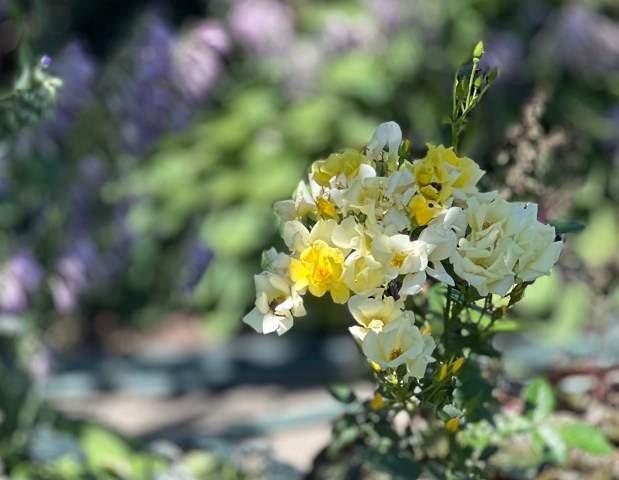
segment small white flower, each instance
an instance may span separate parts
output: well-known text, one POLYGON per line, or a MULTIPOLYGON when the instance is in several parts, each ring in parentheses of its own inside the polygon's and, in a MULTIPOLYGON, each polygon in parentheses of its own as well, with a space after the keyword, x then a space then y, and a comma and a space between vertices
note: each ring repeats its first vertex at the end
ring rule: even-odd
POLYGON ((242 320, 260 333, 266 334, 276 332, 279 336, 288 331, 293 325, 293 317, 300 317, 306 314, 301 295, 285 277, 269 272, 264 272, 254 277, 257 295, 254 309, 252 309, 242 320))
POLYGON ((309 186, 302 181, 300 181, 297 187, 294 199, 283 200, 274 203, 273 207, 275 212, 282 220, 287 221, 304 218, 304 216, 314 214, 318 211, 315 199, 320 194, 320 186, 310 180, 309 186))
POLYGON ((287 276, 288 269, 290 261, 290 257, 283 253, 279 253, 273 247, 263 253, 263 267, 266 271, 274 273, 283 277, 287 276))
POLYGON ((427 245, 424 241, 417 240, 411 241, 408 235, 400 234, 390 236, 380 235, 372 239, 372 252, 375 258, 382 263, 384 268, 387 279, 391 280, 403 274, 416 273, 425 270, 428 264, 427 245))
POLYGON ((414 314, 407 310, 400 317, 385 325, 381 331, 368 330, 362 344, 363 353, 371 361, 379 365, 380 369, 394 369, 403 364, 407 367, 406 377, 423 377, 428 363, 435 361, 431 355, 437 345, 431 335, 423 335, 414 324, 414 314))
POLYGON ((533 281, 540 276, 549 274, 551 268, 557 260, 563 243, 555 240, 554 228, 537 221, 537 208, 536 204, 510 203, 500 197, 496 191, 472 196, 468 199, 466 213, 468 224, 467 235, 459 239, 457 251, 450 257, 455 273, 475 288, 482 297, 491 293, 504 296, 517 281, 533 281))
POLYGON ((397 155, 399 147, 402 142, 402 134, 400 126, 396 123, 391 121, 380 124, 373 134, 371 139, 367 146, 366 150, 368 158, 375 159, 387 146, 387 150, 389 153, 389 157, 393 157, 397 155))
POLYGON ((437 215, 419 235, 419 240, 427 244, 428 259, 429 265, 426 269, 426 274, 440 281, 452 286, 455 284, 453 279, 445 270, 441 262, 452 257, 455 253, 457 248, 459 235, 463 235, 466 225, 466 217, 460 207, 452 207, 437 215))
POLYGON ((515 203, 513 208, 517 214, 523 218, 523 228, 514 235, 515 242, 525 251, 519 258, 514 268, 517 279, 521 281, 533 281, 541 276, 549 274, 551 269, 557 261, 563 246, 563 241, 555 240, 556 234, 553 226, 540 223, 537 219, 537 205, 532 203, 527 204, 521 203, 515 203))
POLYGON ((384 326, 402 315, 404 308, 403 300, 396 300, 392 297, 383 297, 384 290, 382 288, 367 292, 363 295, 355 295, 350 298, 348 302, 348 307, 354 319, 358 322, 359 326, 350 327, 349 329, 355 338, 362 341, 369 330, 381 331, 384 326))

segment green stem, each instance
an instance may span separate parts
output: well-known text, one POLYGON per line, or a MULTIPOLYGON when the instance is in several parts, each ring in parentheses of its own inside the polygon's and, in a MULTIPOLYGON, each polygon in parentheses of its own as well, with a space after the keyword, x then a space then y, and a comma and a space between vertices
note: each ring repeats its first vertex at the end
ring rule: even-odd
POLYGON ((452 127, 451 144, 453 148, 454 153, 457 154, 458 143, 459 139, 459 129, 460 131, 459 121, 457 127, 455 123, 452 123, 452 127))
POLYGON ((467 96, 465 104, 465 108, 463 112, 463 117, 466 113, 464 112, 470 111, 468 108, 472 106, 472 102, 471 98, 475 99, 474 98, 472 90, 474 89, 474 78, 479 60, 478 58, 473 58, 473 65, 470 76, 469 80, 467 96))
POLYGON ((446 300, 444 311, 444 323, 443 340, 443 344, 445 348, 446 354, 448 350, 448 329, 449 321, 451 314, 451 297, 452 287, 448 285, 447 289, 446 300))

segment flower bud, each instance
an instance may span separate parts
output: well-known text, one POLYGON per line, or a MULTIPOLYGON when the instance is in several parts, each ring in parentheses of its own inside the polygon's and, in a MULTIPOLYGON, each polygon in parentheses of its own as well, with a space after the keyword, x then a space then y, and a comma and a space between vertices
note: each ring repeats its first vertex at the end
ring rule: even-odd
POLYGON ((455 375, 460 369, 462 366, 465 360, 464 357, 461 357, 457 359, 451 364, 451 373, 455 375))
POLYGON ((451 433, 453 433, 457 430, 459 426, 460 420, 458 417, 454 417, 456 418, 452 418, 446 422, 444 426, 445 430, 451 433))
POLYGON ((484 53, 484 46, 482 41, 480 41, 476 46, 473 53, 474 58, 477 59, 481 58, 481 57, 484 53))
POLYGON ((437 378, 439 382, 440 382, 444 381, 447 377, 447 375, 448 369, 446 364, 442 364, 438 372, 438 376, 437 378))
POLYGON ((374 396, 371 401, 369 405, 372 410, 379 410, 383 408, 384 408, 385 402, 384 403, 384 398, 380 393, 376 392, 375 392, 374 396))

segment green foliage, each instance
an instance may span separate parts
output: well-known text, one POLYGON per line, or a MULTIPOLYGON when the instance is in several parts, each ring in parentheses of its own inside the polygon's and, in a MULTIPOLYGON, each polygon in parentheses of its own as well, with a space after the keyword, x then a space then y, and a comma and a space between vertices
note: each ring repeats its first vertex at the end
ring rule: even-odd
POLYGON ((551 385, 544 379, 538 378, 532 382, 524 389, 522 397, 525 401, 528 408, 528 417, 534 422, 540 422, 547 418, 554 410, 555 406, 555 397, 551 385))
POLYGON ((452 133, 451 138, 451 145, 457 152, 460 136, 465 127, 467 121, 467 117, 476 106, 498 76, 498 68, 494 68, 486 72, 482 72, 478 67, 480 60, 484 53, 483 42, 480 41, 476 46, 473 52, 473 59, 459 68, 455 75, 453 89, 453 94, 451 118, 447 121, 451 126, 452 133))
POLYGON ((14 134, 24 128, 50 116, 53 110, 56 98, 56 90, 62 86, 62 80, 46 74, 41 62, 39 65, 27 65, 19 78, 10 92, 0 96, 0 138, 9 134, 14 134))
POLYGON ((337 400, 343 403, 348 404, 355 402, 357 400, 356 396, 349 385, 343 384, 331 384, 328 388, 330 394, 337 400))
POLYGON ((561 437, 568 447, 576 448, 589 453, 601 455, 605 454, 609 454, 613 452, 614 448, 600 431, 588 423, 574 421, 563 424, 560 428, 561 437))

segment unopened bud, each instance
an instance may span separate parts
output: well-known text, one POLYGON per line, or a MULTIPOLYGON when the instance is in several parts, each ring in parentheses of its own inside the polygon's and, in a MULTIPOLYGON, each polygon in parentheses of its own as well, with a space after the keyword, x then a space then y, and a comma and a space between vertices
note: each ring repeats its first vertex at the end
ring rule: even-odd
POLYGON ((480 41, 476 46, 473 53, 474 58, 477 59, 481 58, 481 57, 484 53, 484 46, 482 41, 480 41))
POLYGON ((446 422, 444 426, 445 430, 451 433, 455 432, 458 428, 459 427, 460 419, 456 417, 452 418, 446 422))
POLYGON ((384 398, 380 393, 376 392, 369 405, 372 410, 379 410, 383 408, 384 408, 385 402, 384 403, 384 398))
POLYGON ((456 374, 459 371, 463 364, 465 360, 464 357, 460 357, 453 362, 451 366, 451 372, 452 374, 456 374))
POLYGON ((446 364, 442 364, 440 367, 438 375, 438 381, 441 382, 445 380, 447 376, 447 373, 448 369, 446 364))

